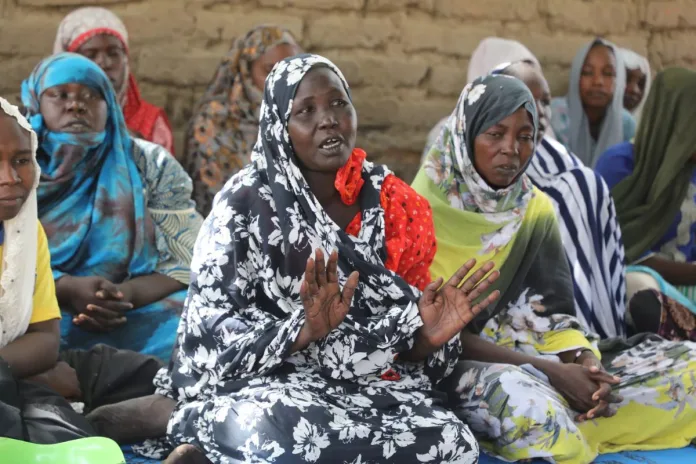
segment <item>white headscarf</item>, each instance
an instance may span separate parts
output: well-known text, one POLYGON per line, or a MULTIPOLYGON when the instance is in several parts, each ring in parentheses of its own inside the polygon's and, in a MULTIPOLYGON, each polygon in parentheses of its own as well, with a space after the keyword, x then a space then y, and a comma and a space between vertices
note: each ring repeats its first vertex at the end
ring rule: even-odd
POLYGON ((642 99, 639 104, 631 113, 633 115, 637 123, 642 111, 643 107, 649 93, 652 79, 650 64, 647 58, 629 49, 621 48, 619 52, 627 70, 639 70, 646 75, 646 83, 642 99))
POLYGON ((530 61, 541 68, 539 61, 529 49, 519 42, 512 40, 494 37, 489 37, 482 40, 472 54, 469 65, 467 79, 469 83, 473 82, 477 78, 488 74, 499 65, 507 62, 530 61))
POLYGON ((0 110, 16 120, 22 129, 30 133, 35 176, 31 192, 17 216, 4 222, 4 243, 2 247, 2 257, 0 281, 0 349, 26 333, 33 311, 33 299, 36 276, 38 225, 36 189, 39 183, 40 169, 36 160, 37 138, 29 123, 21 114, 18 108, 0 97, 0 110))

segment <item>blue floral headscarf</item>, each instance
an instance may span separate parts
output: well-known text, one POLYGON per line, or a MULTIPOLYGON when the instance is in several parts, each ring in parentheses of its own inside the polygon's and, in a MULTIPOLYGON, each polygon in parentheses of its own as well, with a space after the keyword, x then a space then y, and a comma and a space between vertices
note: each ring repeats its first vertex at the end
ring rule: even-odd
POLYGON ((38 214, 48 236, 55 279, 65 274, 80 276, 99 275, 115 282, 120 282, 130 277, 152 273, 157 263, 157 254, 154 242, 154 227, 147 211, 143 182, 132 155, 132 142, 111 82, 100 68, 90 60, 77 54, 63 53, 42 60, 22 85, 22 102, 29 112, 29 120, 40 141, 37 159, 42 171, 41 180, 38 190, 38 214), (100 132, 73 134, 48 130, 40 111, 40 97, 47 88, 76 82, 98 91, 106 102, 108 115, 105 130, 100 132))

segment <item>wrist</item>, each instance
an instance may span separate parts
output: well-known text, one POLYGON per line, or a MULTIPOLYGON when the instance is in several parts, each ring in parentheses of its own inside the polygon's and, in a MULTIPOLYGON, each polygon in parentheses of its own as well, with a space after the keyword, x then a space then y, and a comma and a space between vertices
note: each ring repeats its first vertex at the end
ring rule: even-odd
POLYGON ((56 298, 61 306, 67 306, 71 298, 73 285, 72 284, 76 278, 67 274, 63 274, 55 283, 56 298))

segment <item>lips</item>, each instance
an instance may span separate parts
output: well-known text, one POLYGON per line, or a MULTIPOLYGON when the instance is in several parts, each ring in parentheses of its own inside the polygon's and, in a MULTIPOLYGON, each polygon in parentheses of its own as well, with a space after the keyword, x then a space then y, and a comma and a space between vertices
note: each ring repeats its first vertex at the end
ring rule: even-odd
POLYGON ((319 149, 327 151, 334 151, 338 149, 344 142, 344 138, 339 135, 333 135, 324 139, 319 145, 319 149))

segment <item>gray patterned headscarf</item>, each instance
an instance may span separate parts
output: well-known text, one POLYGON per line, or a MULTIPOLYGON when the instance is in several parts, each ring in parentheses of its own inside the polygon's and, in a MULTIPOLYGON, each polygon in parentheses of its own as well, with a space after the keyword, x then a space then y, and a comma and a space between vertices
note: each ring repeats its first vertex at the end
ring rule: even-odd
POLYGON ((623 99, 626 82, 626 70, 617 47, 612 43, 602 39, 597 39, 582 48, 576 55, 573 61, 570 74, 569 89, 567 96, 569 117, 569 129, 568 138, 570 151, 577 155, 586 166, 593 167, 600 155, 610 147, 624 141, 622 117, 623 107, 623 99), (597 45, 602 45, 611 49, 616 61, 616 77, 613 98, 607 110, 600 129, 599 138, 594 145, 589 122, 584 110, 580 94, 579 83, 585 59, 590 50, 597 45))

